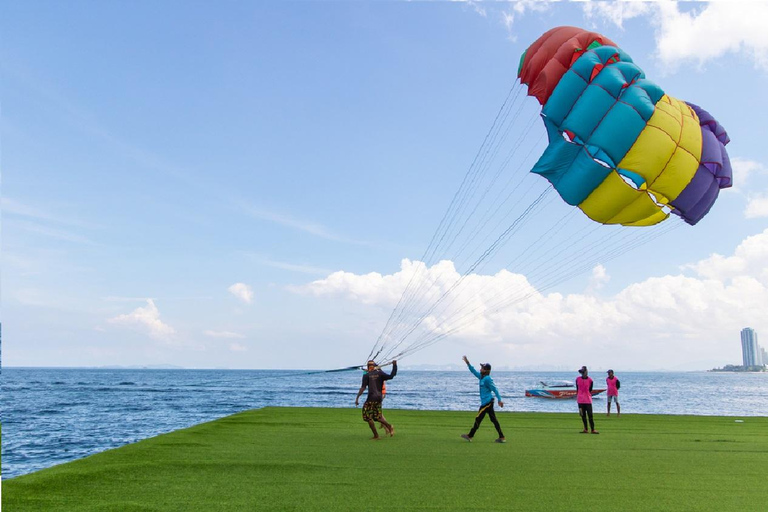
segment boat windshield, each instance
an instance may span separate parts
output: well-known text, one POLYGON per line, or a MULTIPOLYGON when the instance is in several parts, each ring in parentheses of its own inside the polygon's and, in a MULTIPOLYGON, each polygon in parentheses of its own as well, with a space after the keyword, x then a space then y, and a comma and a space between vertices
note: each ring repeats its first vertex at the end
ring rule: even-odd
POLYGON ((542 385, 548 388, 575 388, 575 384, 573 382, 565 381, 553 381, 547 382, 541 381, 542 385))

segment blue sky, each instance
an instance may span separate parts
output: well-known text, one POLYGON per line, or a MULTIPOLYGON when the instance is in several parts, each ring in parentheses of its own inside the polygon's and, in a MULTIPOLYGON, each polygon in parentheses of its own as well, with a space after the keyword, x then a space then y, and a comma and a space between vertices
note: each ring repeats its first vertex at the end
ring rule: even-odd
MULTIPOLYGON (((762 3, 326 2, 163 2, 157 5, 113 2, 21 3, 4 3, 0 20, 3 253, 3 361, 10 366, 176 365, 193 368, 333 368, 363 362, 409 278, 402 260, 419 260, 515 80, 519 56, 542 32, 559 25, 576 25, 599 31, 617 42, 668 94, 704 106, 728 129, 735 187, 722 193, 711 214, 695 227, 686 226, 553 288, 408 357, 403 364, 456 363, 463 354, 511 367, 578 367, 583 364, 630 369, 702 369, 740 361, 739 329, 750 326, 768 335, 768 153, 763 137, 768 79, 768 8, 762 3)), ((507 286, 502 257, 476 277, 498 287, 507 286)), ((524 107, 535 116, 536 102, 530 97, 524 107)))

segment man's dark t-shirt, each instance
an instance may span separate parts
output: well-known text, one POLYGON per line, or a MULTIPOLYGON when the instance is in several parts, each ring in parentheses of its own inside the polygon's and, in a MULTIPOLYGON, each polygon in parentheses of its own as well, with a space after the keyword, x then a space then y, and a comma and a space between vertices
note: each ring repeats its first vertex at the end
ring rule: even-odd
POLYGON ((362 378, 362 386, 368 388, 368 392, 366 401, 376 401, 381 402, 383 397, 382 392, 384 381, 392 379, 397 374, 397 365, 393 364, 392 374, 388 374, 379 369, 366 373, 362 378))

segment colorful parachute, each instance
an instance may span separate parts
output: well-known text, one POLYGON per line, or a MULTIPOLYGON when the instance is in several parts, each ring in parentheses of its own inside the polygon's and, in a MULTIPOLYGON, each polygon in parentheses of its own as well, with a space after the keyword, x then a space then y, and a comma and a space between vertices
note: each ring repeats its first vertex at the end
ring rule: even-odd
POLYGON ((559 27, 548 31, 529 47, 521 58, 518 76, 542 105, 541 115, 547 129, 549 144, 532 171, 546 177, 566 202, 577 206, 592 219, 601 223, 643 226, 656 224, 666 219, 671 211, 693 225, 706 215, 716 200, 720 189, 731 186, 732 172, 725 145, 730 141, 723 127, 704 109, 669 96, 656 84, 646 79, 644 73, 623 50, 602 35, 573 27, 559 27))

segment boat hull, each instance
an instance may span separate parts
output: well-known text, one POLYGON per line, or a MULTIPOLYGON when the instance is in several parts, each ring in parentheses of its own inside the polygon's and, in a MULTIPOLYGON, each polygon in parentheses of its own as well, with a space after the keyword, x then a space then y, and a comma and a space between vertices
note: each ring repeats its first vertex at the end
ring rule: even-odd
MULTIPOLYGON (((557 399, 562 399, 575 398, 577 394, 577 391, 572 389, 558 390, 533 389, 531 390, 525 390, 525 397, 535 397, 557 399)), ((592 396, 595 396, 606 391, 605 388, 591 391, 592 396)))

